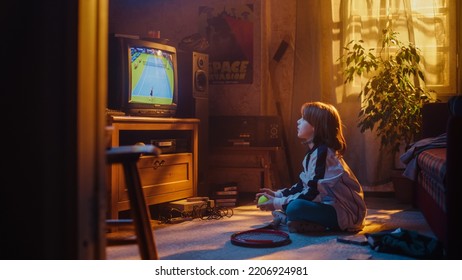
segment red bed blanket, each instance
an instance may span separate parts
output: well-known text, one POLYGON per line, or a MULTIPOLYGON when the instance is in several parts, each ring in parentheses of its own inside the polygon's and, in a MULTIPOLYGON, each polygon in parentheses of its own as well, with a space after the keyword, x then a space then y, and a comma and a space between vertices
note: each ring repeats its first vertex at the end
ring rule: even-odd
POLYGON ((444 181, 445 183, 446 171, 446 148, 439 148, 435 149, 430 149, 423 151, 418 155, 417 160, 417 166, 420 171, 418 177, 418 182, 417 186, 427 192, 444 212, 446 212, 446 191, 444 181))

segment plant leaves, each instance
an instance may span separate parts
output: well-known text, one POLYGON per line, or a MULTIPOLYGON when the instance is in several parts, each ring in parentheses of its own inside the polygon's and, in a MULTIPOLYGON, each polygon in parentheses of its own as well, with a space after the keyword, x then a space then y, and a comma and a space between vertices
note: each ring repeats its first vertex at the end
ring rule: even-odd
POLYGON ((355 76, 370 76, 359 94, 361 101, 361 108, 358 114, 358 126, 362 134, 367 130, 375 131, 381 140, 381 149, 389 145, 394 152, 402 141, 409 145, 413 140, 415 135, 420 132, 421 120, 421 109, 424 104, 438 101, 431 95, 433 91, 421 86, 419 81, 425 82, 424 72, 420 70, 421 57, 419 53, 419 49, 410 43, 404 44, 398 37, 399 33, 392 30, 387 22, 387 28, 382 30, 382 47, 378 52, 379 56, 375 56, 376 50, 372 48, 366 51, 364 47, 364 41, 351 41, 343 48, 347 51, 345 55, 345 83, 351 83, 355 76))

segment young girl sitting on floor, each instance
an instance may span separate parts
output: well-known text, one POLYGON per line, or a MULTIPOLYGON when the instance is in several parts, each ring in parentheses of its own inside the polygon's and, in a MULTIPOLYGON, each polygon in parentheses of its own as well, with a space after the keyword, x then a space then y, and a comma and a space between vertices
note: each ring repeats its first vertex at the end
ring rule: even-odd
POLYGON ((257 202, 260 196, 265 195, 269 200, 256 206, 264 211, 273 211, 274 220, 272 224, 286 223, 290 232, 302 232, 331 230, 352 231, 358 231, 362 229, 367 210, 364 199, 362 187, 342 156, 346 148, 346 143, 343 135, 341 118, 336 108, 332 105, 320 102, 307 102, 301 106, 301 118, 297 121, 298 137, 305 140, 303 144, 307 145, 308 151, 302 163, 303 169, 299 176, 299 182, 290 187, 274 191, 264 187, 256 196, 257 202))

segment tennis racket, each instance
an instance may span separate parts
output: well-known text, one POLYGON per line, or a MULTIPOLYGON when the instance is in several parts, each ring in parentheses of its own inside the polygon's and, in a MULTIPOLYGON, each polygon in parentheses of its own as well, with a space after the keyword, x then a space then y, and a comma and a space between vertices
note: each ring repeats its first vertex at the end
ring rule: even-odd
POLYGON ((284 246, 290 244, 291 240, 289 236, 286 232, 274 229, 259 228, 261 229, 256 229, 239 232, 235 233, 231 235, 231 243, 238 246, 251 247, 263 248, 284 246))

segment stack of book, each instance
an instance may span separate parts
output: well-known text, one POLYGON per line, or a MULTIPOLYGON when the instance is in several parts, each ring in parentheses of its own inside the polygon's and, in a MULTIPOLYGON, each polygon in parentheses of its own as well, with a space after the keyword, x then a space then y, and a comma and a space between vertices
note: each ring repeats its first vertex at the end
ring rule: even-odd
POLYGON ((214 189, 213 194, 212 196, 215 202, 215 206, 220 207, 234 207, 237 205, 238 191, 237 183, 235 182, 228 182, 230 183, 220 184, 215 186, 214 189))

